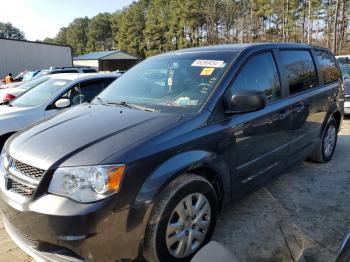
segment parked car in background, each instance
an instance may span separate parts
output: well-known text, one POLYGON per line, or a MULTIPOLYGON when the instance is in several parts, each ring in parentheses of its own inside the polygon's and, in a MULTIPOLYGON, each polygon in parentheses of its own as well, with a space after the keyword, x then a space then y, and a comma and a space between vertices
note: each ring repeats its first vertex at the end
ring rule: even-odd
POLYGON ((36 86, 50 79, 49 77, 41 77, 28 82, 22 83, 22 84, 15 87, 12 87, 4 89, 0 89, 0 105, 3 104, 8 103, 23 93, 36 86))
POLYGON ((341 65, 350 65, 350 55, 338 55, 340 56, 336 56, 337 62, 341 65))
POLYGON ((50 75, 40 78, 46 80, 23 94, 11 102, 7 105, 0 106, 0 149, 9 136, 28 125, 46 117, 51 116, 63 109, 77 105, 85 102, 89 102, 98 94, 102 91, 112 82, 118 77, 114 74, 75 74, 70 73, 66 74, 58 74, 50 75))
POLYGON ((37 78, 45 75, 57 74, 66 73, 82 73, 80 74, 87 73, 97 73, 97 72, 94 68, 86 67, 60 67, 58 68, 53 68, 49 69, 41 70, 41 72, 36 76, 37 78))
POLYGON ((54 68, 41 70, 31 71, 26 72, 25 74, 21 73, 22 74, 21 78, 18 78, 18 80, 13 82, 13 83, 1 85, 0 88, 2 89, 15 87, 19 86, 25 82, 31 81, 32 79, 36 79, 46 75, 56 74, 67 73, 82 73, 80 74, 89 73, 97 73, 97 72, 94 68, 86 67, 62 67, 58 68, 54 68))
POLYGON ((346 65, 342 64, 340 67, 342 72, 344 89, 345 98, 344 107, 344 114, 346 115, 350 115, 350 64, 346 65))
POLYGON ((18 75, 15 77, 13 82, 9 84, 5 84, 5 79, 1 80, 2 85, 0 85, 0 89, 6 88, 19 86, 20 85, 31 80, 32 79, 41 71, 39 70, 35 70, 37 71, 26 71, 22 72, 18 75))
POLYGON ((37 260, 60 261, 130 261, 142 257, 149 261, 189 261, 198 250, 209 241, 214 229, 218 212, 229 201, 251 190, 299 161, 309 158, 318 162, 331 161, 337 142, 337 135, 343 116, 341 73, 334 57, 328 50, 300 44, 246 44, 217 46, 180 50, 149 58, 131 68, 90 103, 73 108, 17 133, 7 141, 2 153, 2 168, 0 172, 0 205, 6 230, 15 242, 37 260))

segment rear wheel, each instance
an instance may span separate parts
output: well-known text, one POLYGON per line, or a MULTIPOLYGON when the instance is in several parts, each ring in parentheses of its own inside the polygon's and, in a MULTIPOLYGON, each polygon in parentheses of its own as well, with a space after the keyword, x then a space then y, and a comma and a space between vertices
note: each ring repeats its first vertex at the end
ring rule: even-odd
POLYGON ((179 177, 170 183, 162 192, 155 204, 146 232, 144 250, 144 257, 149 261, 189 261, 194 254, 204 245, 208 242, 213 232, 216 221, 218 206, 216 194, 211 184, 205 179, 197 175, 187 174, 179 177))
POLYGON ((336 147, 337 139, 338 126, 337 121, 333 118, 331 118, 327 124, 327 125, 324 132, 320 146, 316 149, 310 157, 311 160, 322 163, 330 161, 332 158, 336 147))

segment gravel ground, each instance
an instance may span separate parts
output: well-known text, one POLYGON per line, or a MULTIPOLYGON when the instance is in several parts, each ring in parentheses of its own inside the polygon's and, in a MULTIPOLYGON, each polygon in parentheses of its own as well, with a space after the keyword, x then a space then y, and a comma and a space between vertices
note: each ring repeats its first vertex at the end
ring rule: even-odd
MULTIPOLYGON (((307 162, 302 163, 275 179, 268 185, 249 195, 237 203, 227 206, 219 217, 216 230, 213 239, 223 243, 236 257, 238 261, 261 262, 268 261, 275 262, 279 261, 320 262, 334 261, 339 243, 345 231, 350 229, 350 207, 349 203, 350 195, 350 119, 346 119, 339 137, 337 148, 332 161, 326 164, 318 164, 307 162)), ((0 261, 31 261, 30 257, 23 253, 8 237, 0 221, 0 261)))

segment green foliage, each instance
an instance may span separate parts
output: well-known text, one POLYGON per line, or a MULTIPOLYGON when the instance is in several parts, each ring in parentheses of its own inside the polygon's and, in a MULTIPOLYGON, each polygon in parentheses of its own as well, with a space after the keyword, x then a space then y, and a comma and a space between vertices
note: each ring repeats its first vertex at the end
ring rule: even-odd
POLYGON ((10 23, 4 23, 0 22, 0 38, 4 38, 20 40, 24 40, 25 38, 25 37, 24 33, 10 23))
POLYGON ((62 28, 54 39, 48 39, 44 41, 72 45, 75 54, 114 49, 120 49, 142 58, 156 54, 188 47, 227 43, 264 42, 304 42, 328 47, 340 53, 350 50, 350 46, 348 41, 350 1, 345 0, 198 0, 137 0, 127 7, 111 14, 107 13, 101 13, 90 19, 86 17, 76 19, 66 27, 62 28))
POLYGON ((87 31, 87 41, 88 51, 102 51, 111 50, 113 46, 112 30, 111 21, 111 14, 107 13, 101 13, 89 20, 87 31))
POLYGON ((144 38, 145 22, 146 11, 149 5, 148 0, 141 0, 133 3, 122 11, 119 17, 118 34, 114 38, 117 43, 118 49, 124 50, 132 54, 136 55, 140 57, 145 57, 145 49, 146 44, 144 38))

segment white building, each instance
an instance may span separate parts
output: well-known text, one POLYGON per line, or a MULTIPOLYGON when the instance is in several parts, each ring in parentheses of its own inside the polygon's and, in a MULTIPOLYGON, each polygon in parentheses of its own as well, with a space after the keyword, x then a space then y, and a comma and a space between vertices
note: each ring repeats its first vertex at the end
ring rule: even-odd
POLYGON ((127 70, 136 64, 139 60, 138 58, 123 51, 117 50, 109 51, 95 52, 82 55, 74 58, 73 62, 75 66, 86 66, 94 68, 99 71, 114 71, 118 70, 123 71, 127 70))
POLYGON ((32 70, 47 69, 51 67, 65 67, 72 66, 72 56, 71 47, 67 46, 28 41, 20 40, 0 39, 0 78, 2 78, 10 72, 14 76, 19 73, 26 70, 32 70))

